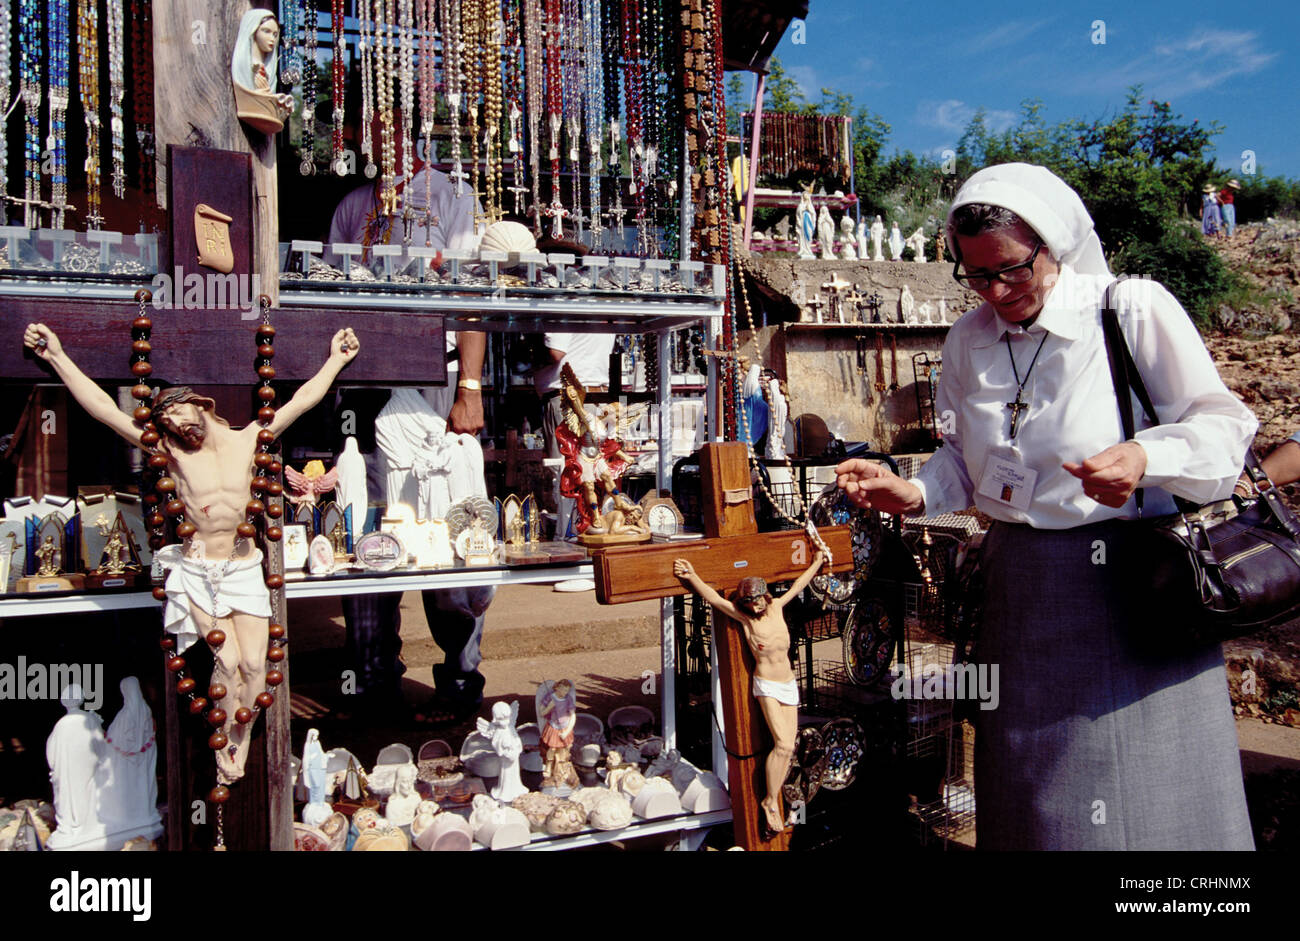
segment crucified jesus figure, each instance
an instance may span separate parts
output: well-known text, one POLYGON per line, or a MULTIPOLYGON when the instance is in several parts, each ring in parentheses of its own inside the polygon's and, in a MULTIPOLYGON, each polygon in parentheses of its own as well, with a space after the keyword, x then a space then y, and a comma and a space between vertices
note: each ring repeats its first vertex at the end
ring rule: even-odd
MULTIPOLYGON (((235 531, 245 517, 261 425, 255 422, 237 430, 215 413, 215 402, 186 387, 171 387, 154 393, 151 418, 162 437, 158 449, 168 457, 167 474, 176 482, 176 496, 183 501, 195 530, 182 546, 165 546, 157 555, 167 568, 165 630, 176 635, 178 652, 219 629, 225 640, 212 646, 214 660, 212 684, 225 686, 231 705, 223 728, 230 745, 216 751, 219 782, 230 784, 243 776, 252 722, 235 720, 244 709, 251 710, 265 687, 270 597, 264 582, 261 551, 235 531)), ((93 417, 136 446, 141 446, 139 428, 105 391, 83 373, 63 349, 55 332, 42 324, 28 324, 23 343, 54 370, 76 400, 93 417)), ((335 333, 324 365, 275 415, 268 428, 276 437, 321 400, 340 371, 359 353, 359 342, 350 327, 335 333)))
POLYGON ((784 607, 807 586, 823 563, 825 553, 818 551, 811 564, 780 598, 773 599, 764 580, 755 576, 741 580, 734 602, 725 598, 700 578, 689 561, 679 558, 674 561, 674 574, 713 607, 739 624, 755 661, 752 690, 774 739, 774 747, 766 759, 765 770, 767 793, 760 803, 770 830, 778 834, 786 828, 779 797, 793 757, 798 727, 798 687, 789 659, 790 635, 782 613, 784 607))

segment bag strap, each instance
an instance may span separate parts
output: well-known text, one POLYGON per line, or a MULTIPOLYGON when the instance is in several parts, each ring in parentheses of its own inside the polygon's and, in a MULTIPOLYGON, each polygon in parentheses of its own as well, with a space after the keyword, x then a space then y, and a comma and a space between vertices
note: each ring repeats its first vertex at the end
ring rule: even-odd
MULTIPOLYGON (((1117 313, 1111 301, 1111 291, 1121 278, 1106 287, 1102 304, 1102 323, 1112 378, 1116 393, 1125 440, 1131 440, 1134 433, 1132 394, 1136 394, 1152 424, 1160 424, 1156 412, 1120 327, 1117 313)), ((1295 540, 1300 541, 1300 522, 1283 504, 1277 490, 1265 473, 1252 445, 1246 449, 1244 467, 1276 522, 1295 540)), ((1135 490, 1135 498, 1140 517, 1143 505, 1143 488, 1135 490)), ((1175 497, 1175 502, 1184 513, 1193 508, 1188 501, 1175 497)))
MULTIPOLYGON (((1132 440, 1135 432, 1131 394, 1136 393, 1149 421, 1156 425, 1160 424, 1156 411, 1122 332, 1112 300, 1112 289, 1123 279, 1118 279, 1106 287, 1102 301, 1102 325, 1112 380, 1116 395, 1125 442, 1132 440)), ((1140 516, 1143 508, 1144 492, 1140 487, 1135 490, 1135 502, 1140 516)))

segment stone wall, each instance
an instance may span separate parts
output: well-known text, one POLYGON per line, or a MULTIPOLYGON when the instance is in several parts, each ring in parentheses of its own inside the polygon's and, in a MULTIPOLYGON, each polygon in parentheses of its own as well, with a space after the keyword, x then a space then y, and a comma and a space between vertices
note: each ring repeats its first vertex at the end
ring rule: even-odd
POLYGON ((861 295, 881 294, 883 325, 825 324, 788 322, 767 326, 758 331, 764 362, 787 380, 791 419, 807 412, 821 416, 831 432, 846 441, 868 441, 875 450, 893 453, 931 449, 934 441, 929 424, 921 425, 912 357, 921 354, 938 361, 948 326, 899 324, 899 300, 904 284, 911 290, 917 310, 927 301, 935 307, 944 299, 950 320, 980 304, 980 298, 953 281, 951 263, 804 261, 792 258, 751 255, 743 261, 748 284, 762 294, 771 319, 778 310, 790 318, 812 319, 805 302, 816 294, 826 297, 824 286, 835 276, 852 283, 861 295), (859 365, 859 337, 865 345, 865 362, 859 365), (876 338, 881 337, 882 354, 877 359, 876 338))

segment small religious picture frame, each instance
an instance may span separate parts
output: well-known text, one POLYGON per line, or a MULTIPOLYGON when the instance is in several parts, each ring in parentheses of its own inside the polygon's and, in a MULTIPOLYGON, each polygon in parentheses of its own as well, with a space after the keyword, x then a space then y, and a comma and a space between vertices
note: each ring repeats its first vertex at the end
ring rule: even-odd
POLYGON ((304 571, 308 562, 309 542, 307 527, 301 523, 291 523, 283 527, 282 543, 284 548, 284 564, 286 573, 304 571))

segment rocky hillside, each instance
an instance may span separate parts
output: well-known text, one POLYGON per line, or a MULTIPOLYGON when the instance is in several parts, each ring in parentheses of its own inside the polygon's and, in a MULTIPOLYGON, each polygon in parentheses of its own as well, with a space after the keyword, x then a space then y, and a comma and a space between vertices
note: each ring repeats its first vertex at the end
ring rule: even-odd
POLYGON ((1265 453, 1300 428, 1300 222, 1272 221, 1240 227, 1232 239, 1216 243, 1226 262, 1256 288, 1255 297, 1236 308, 1221 306, 1217 318, 1220 331, 1205 338, 1225 383, 1255 411, 1261 426, 1256 443, 1265 453))

